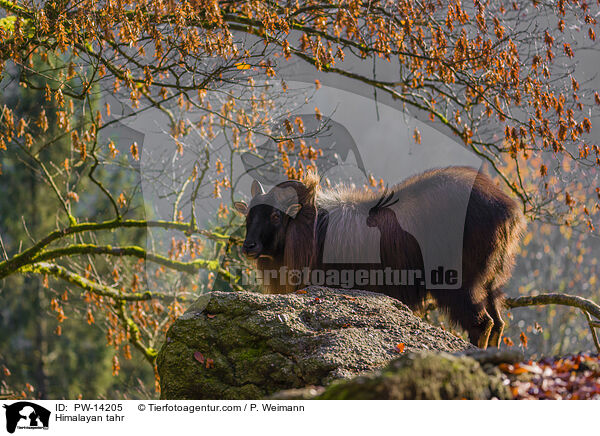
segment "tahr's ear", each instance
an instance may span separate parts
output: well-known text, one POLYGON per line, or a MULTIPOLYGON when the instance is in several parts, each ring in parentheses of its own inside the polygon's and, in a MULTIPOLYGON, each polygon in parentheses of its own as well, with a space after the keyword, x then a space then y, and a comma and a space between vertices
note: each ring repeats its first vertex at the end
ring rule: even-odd
POLYGON ((288 215, 293 218, 298 214, 302 207, 302 205, 298 203, 294 203, 287 208, 286 213, 288 215))
POLYGON ((240 215, 245 216, 248 214, 248 206, 245 202, 241 201, 237 201, 239 202, 234 202, 234 206, 236 210, 240 215))
POLYGON ((254 197, 259 194, 263 194, 266 192, 265 191, 262 185, 259 181, 255 180, 253 180, 251 187, 251 193, 252 197, 254 197))

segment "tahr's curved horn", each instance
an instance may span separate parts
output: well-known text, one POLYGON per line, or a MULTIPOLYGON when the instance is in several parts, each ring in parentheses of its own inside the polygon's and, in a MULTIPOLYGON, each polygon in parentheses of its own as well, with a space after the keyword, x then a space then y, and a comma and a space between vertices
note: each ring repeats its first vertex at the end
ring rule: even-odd
POLYGON ((265 191, 262 185, 259 181, 255 180, 253 180, 251 187, 251 193, 252 197, 254 197, 259 194, 263 194, 266 192, 265 191))

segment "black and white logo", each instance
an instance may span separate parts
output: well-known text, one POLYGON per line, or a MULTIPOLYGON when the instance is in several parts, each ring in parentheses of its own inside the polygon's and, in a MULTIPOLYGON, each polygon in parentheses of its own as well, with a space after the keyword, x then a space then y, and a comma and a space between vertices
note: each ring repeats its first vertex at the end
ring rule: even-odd
POLYGON ((8 405, 4 405, 6 417, 6 428, 9 433, 14 433, 16 429, 48 429, 50 416, 51 412, 45 408, 32 402, 25 401, 21 401, 8 405))

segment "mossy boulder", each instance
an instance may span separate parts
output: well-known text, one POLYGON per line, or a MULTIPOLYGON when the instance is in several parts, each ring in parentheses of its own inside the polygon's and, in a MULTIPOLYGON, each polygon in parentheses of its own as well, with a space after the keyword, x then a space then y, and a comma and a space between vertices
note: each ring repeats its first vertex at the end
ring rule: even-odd
POLYGON ((300 389, 310 385, 324 386, 337 379, 345 379, 382 367, 400 355, 397 345, 403 343, 404 353, 426 350, 444 352, 454 352, 471 349, 471 345, 456 336, 422 321, 398 300, 372 292, 311 287, 300 293, 284 295, 269 295, 247 292, 211 292, 198 299, 169 329, 166 340, 159 353, 157 361, 161 385, 161 396, 165 399, 260 399, 285 389, 300 389))
POLYGON ((497 398, 498 399, 512 399, 510 391, 503 381, 501 373, 495 367, 489 366, 484 369, 477 360, 467 356, 458 356, 445 353, 420 352, 408 354, 391 362, 385 369, 356 377, 350 380, 335 381, 323 391, 315 392, 314 399, 352 399, 356 400, 387 399, 401 400, 408 399, 414 400, 471 399, 476 400, 497 398))

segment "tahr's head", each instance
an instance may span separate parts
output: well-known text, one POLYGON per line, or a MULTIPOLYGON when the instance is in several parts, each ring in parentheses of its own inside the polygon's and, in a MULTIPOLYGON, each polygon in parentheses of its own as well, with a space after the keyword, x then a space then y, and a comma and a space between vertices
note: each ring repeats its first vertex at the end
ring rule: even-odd
POLYGON ((283 256, 287 231, 290 224, 298 215, 302 209, 303 192, 307 189, 303 183, 296 181, 288 181, 278 184, 267 193, 259 182, 254 179, 251 189, 252 199, 249 205, 242 201, 233 203, 238 212, 246 217, 246 236, 242 249, 243 254, 252 259, 256 259, 260 257, 277 258, 283 256))

